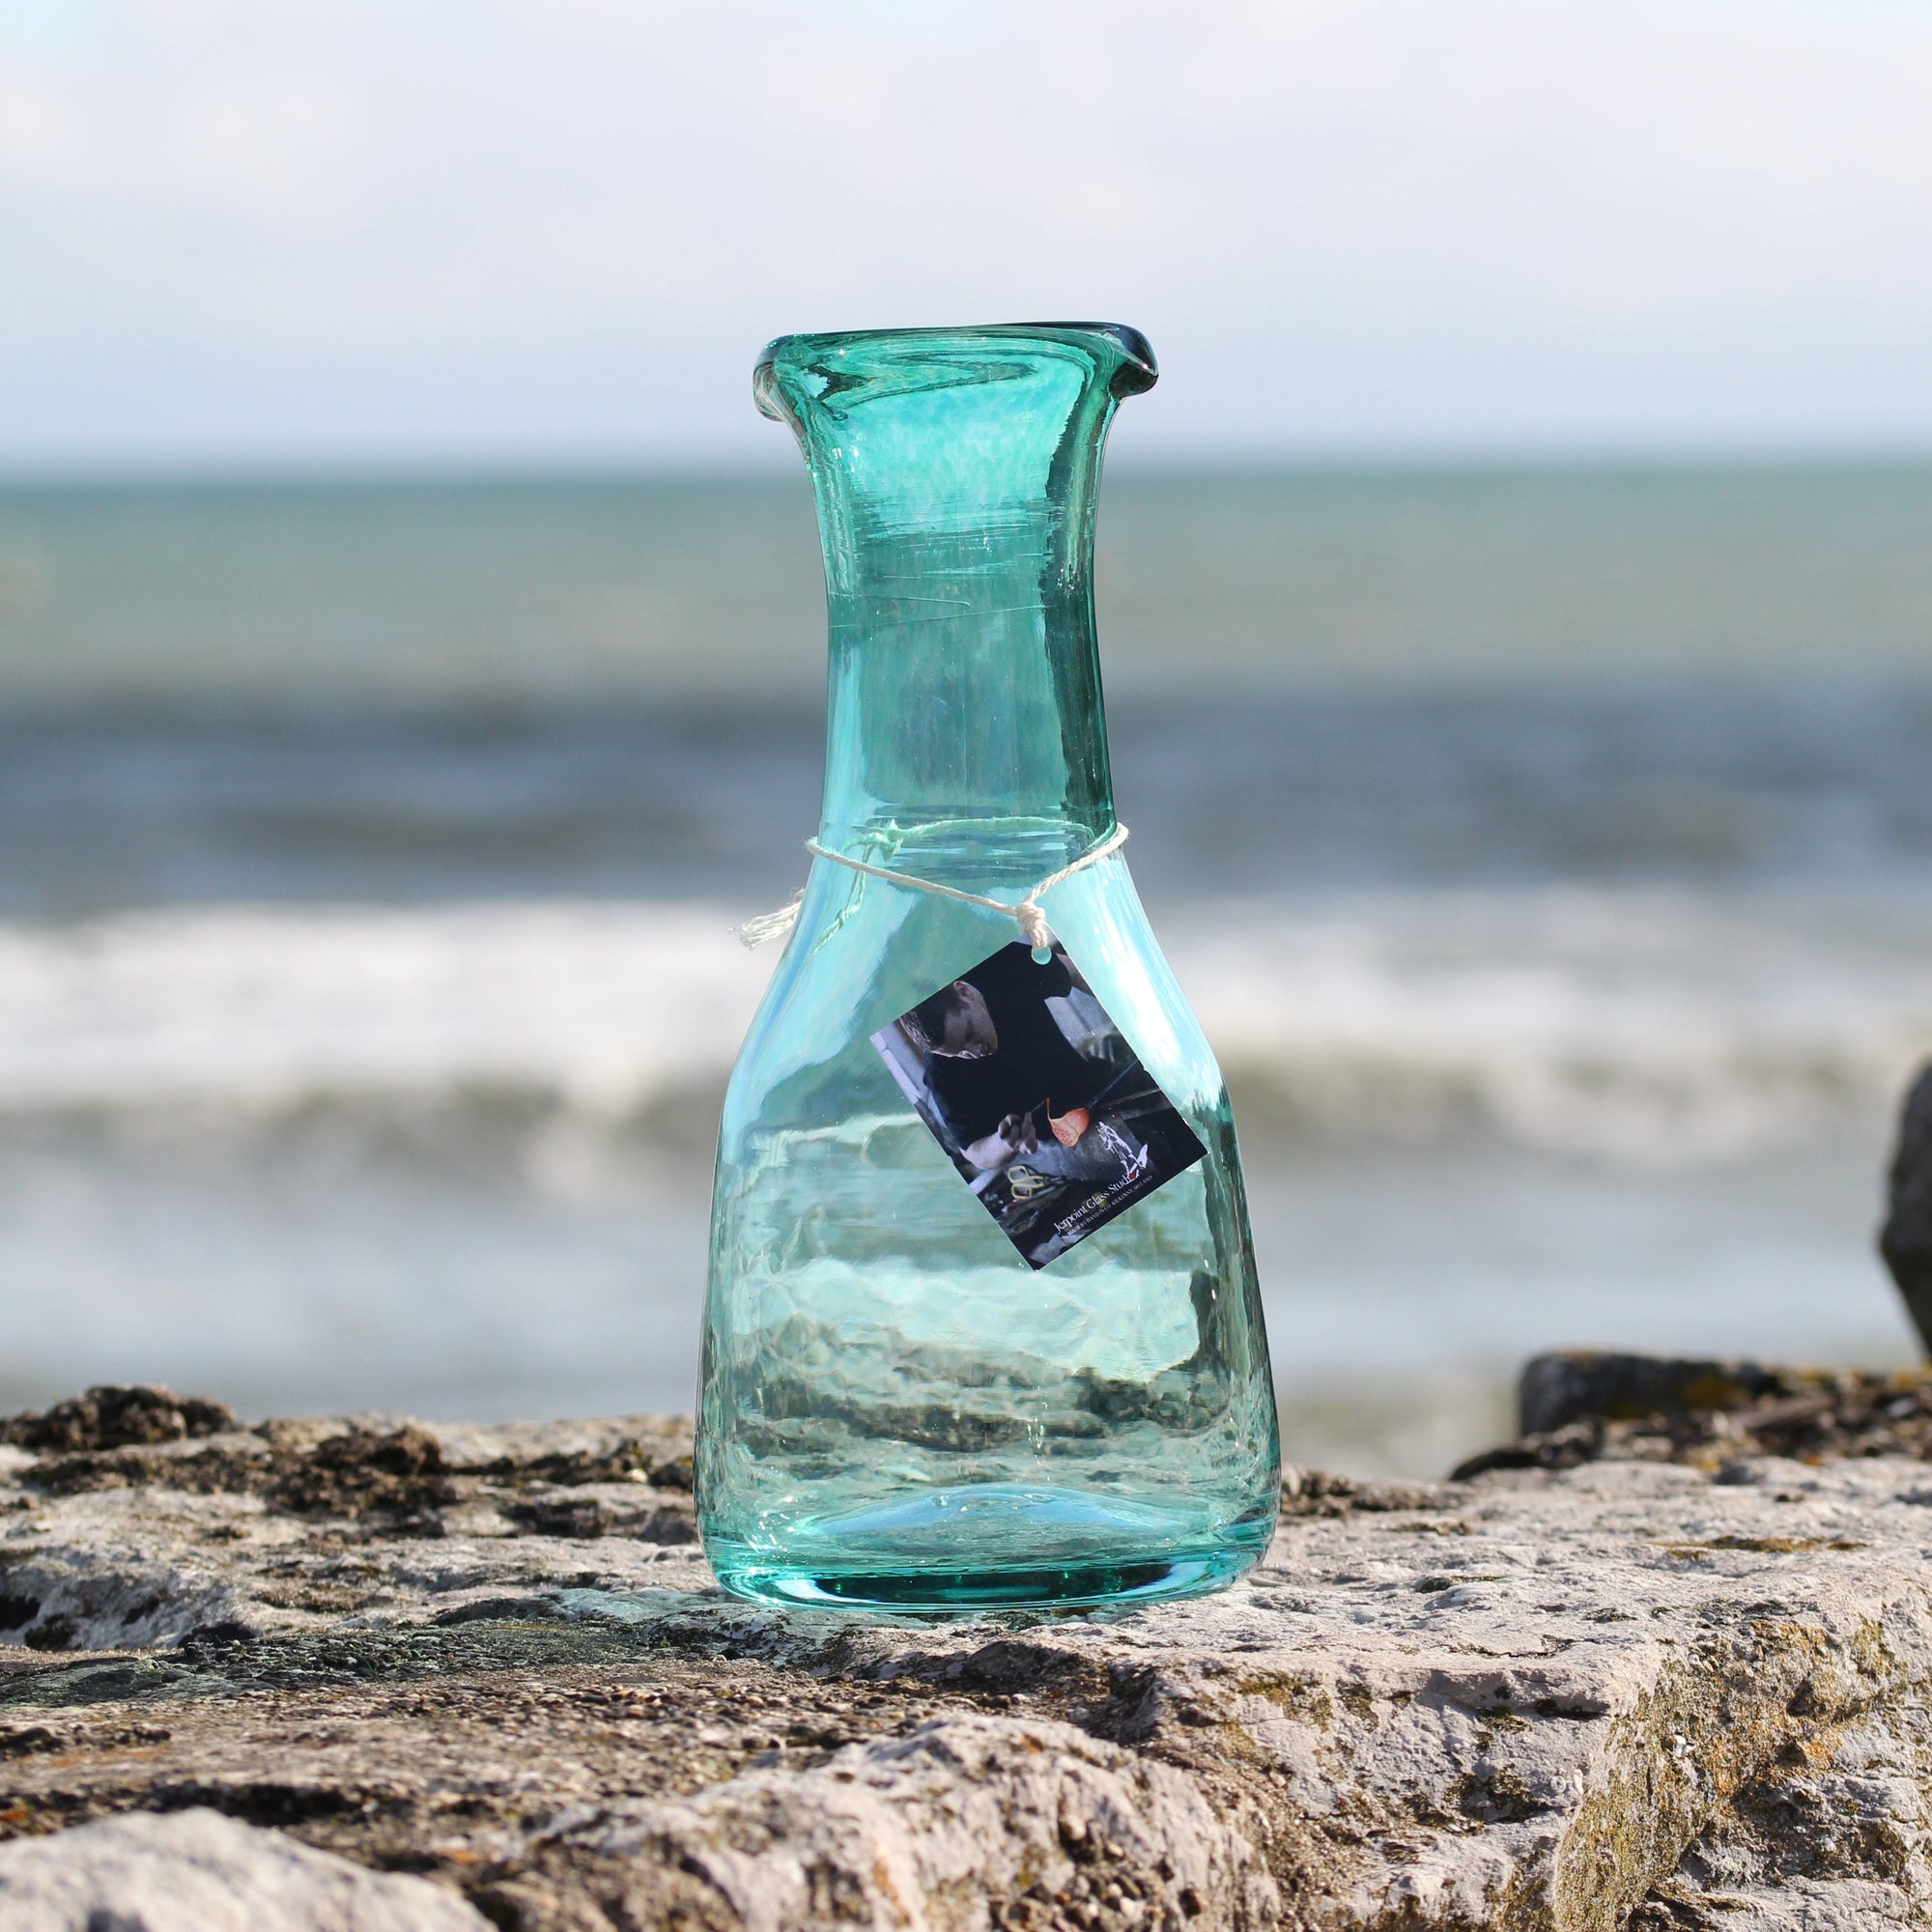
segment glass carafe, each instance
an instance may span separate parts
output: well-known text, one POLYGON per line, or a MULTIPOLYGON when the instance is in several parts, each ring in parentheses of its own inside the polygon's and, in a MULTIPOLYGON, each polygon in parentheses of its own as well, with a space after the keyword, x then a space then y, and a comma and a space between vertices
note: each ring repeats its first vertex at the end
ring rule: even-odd
MULTIPOLYGON (((723 1585, 750 1599, 906 1611, 1139 1602, 1219 1587, 1254 1563, 1272 1533, 1279 1477, 1273 1396, 1235 1130, 1216 1063, 1152 936, 1122 854, 1115 852, 1051 889, 1041 906, 1086 985, 1205 1148, 1204 1156, 1042 1267, 1028 1265, 894 1079, 871 1036, 1017 937, 1010 917, 813 859, 796 924, 737 1062, 724 1104, 716 1179, 698 1415, 697 1509, 705 1549, 723 1585)), ((1091 586, 1094 507, 1104 438, 1118 403, 1154 384, 1153 355, 1136 330, 1095 324, 1049 324, 791 336, 772 344, 755 369, 756 401, 799 436, 816 496, 831 617, 828 743, 820 844, 871 865, 1011 903, 1116 828, 1091 586)))

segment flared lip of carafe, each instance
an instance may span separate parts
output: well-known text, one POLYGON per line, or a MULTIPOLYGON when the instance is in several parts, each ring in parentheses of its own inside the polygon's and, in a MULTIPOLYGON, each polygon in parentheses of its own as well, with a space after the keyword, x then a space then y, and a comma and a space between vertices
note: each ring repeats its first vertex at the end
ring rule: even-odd
POLYGON ((943 327, 930 326, 827 332, 799 331, 776 338, 763 349, 754 367, 754 390, 762 412, 776 417, 781 412, 768 403, 773 365, 810 346, 810 353, 834 352, 866 344, 902 344, 914 349, 923 343, 978 339, 1067 342, 1069 338, 1103 341, 1118 359, 1107 385, 1116 399, 1145 392, 1155 384, 1159 374, 1152 348, 1141 331, 1127 325, 1086 321, 1043 321, 943 327))

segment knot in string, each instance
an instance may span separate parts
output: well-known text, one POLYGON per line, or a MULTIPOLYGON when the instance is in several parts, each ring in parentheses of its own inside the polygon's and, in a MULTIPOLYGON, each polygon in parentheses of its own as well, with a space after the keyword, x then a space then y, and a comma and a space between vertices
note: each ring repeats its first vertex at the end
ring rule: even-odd
MULTIPOLYGON (((1042 880, 1017 901, 1009 903, 854 859, 809 838, 805 846, 813 856, 892 884, 943 896, 999 913, 1014 921, 1026 944, 1037 952, 1049 946, 1053 934, 1038 900, 1051 889, 1120 849, 1129 838, 1128 827, 1118 823, 1112 833, 1065 867, 1042 880)), ((785 906, 744 923, 736 929, 741 942, 751 949, 790 932, 796 922, 803 897, 802 889, 785 906)))
POLYGON ((1051 933, 1044 915, 1032 894, 1015 904, 1014 913, 1023 937, 1028 945, 1036 950, 1044 949, 1049 944, 1051 933))

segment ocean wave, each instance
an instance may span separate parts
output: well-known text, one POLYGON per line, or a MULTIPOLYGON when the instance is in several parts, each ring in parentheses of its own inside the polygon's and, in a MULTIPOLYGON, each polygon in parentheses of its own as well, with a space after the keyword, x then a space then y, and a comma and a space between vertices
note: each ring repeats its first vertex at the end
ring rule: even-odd
MULTIPOLYGON (((1724 1163, 1809 1141, 1889 1105, 1917 1059, 1932 1048, 1931 919, 1898 907, 1627 891, 1393 894, 1300 906, 1201 906, 1167 926, 1173 962, 1222 1059, 1246 1131, 1426 1140, 1470 1131, 1627 1165, 1724 1163)), ((708 1142, 718 1094, 773 959, 733 945, 725 911, 702 904, 521 902, 414 910, 252 906, 128 914, 69 925, 0 925, 0 1126, 14 1134, 82 1125, 170 1144, 283 1136, 321 1120, 376 1151, 406 1145, 423 1159, 491 1146, 549 1192, 599 1186, 628 1150, 708 1142)))
POLYGON ((1477 1125, 1520 1145, 1642 1167, 1726 1163, 1795 1146, 1890 1106, 1914 1065, 1932 1049, 1932 985, 1924 972, 1932 923, 1910 908, 1846 901, 1703 897, 1675 892, 1549 890, 1523 894, 1394 895, 1295 917, 1232 915, 1211 936, 1178 949, 1177 965, 1246 1111, 1324 1131, 1423 1140, 1477 1125))

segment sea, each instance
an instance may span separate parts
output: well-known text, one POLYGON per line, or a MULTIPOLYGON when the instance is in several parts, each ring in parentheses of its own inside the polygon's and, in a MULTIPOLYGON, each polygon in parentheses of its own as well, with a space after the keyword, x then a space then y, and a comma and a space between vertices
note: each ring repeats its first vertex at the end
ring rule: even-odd
MULTIPOLYGON (((740 948, 731 926, 791 894, 815 822, 823 717, 823 592, 807 484, 779 471, 751 476, 476 475, 21 484, 0 488, 0 1406, 39 1405, 99 1380, 159 1379, 257 1412, 351 1409, 498 1418, 691 1407, 716 1110, 772 956, 740 948)), ((1918 1350, 1872 1246, 1898 1097, 1932 1044, 1932 464, 1121 470, 1103 491, 1097 581, 1118 795, 1143 896, 1228 1074, 1243 1146, 1288 1455, 1352 1471, 1433 1474, 1509 1429, 1513 1375, 1530 1352, 1567 1345, 1895 1365, 1918 1350)))

